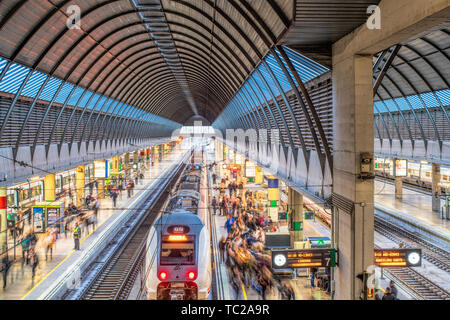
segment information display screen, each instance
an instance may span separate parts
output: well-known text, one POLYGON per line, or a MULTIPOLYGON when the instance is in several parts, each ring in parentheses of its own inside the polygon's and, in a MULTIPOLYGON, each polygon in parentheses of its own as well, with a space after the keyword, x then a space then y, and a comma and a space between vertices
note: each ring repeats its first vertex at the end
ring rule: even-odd
POLYGON ((416 267, 421 266, 422 258, 422 253, 421 249, 374 249, 374 259, 375 265, 382 267, 416 267))
POLYGON ((34 207, 33 210, 33 225, 35 233, 44 232, 44 208, 40 207, 34 207))
POLYGON ((108 176, 107 160, 101 160, 99 161, 94 161, 94 177, 97 178, 107 178, 108 176))
POLYGON ((278 250, 272 250, 272 268, 300 268, 323 267, 336 267, 336 250, 329 248, 325 248, 323 249, 300 249, 278 250))
POLYGON ((47 208, 47 226, 50 227, 55 227, 58 219, 59 217, 59 208, 47 208))
POLYGON ((407 160, 403 159, 396 159, 395 162, 395 176, 398 177, 403 177, 407 176, 407 160))

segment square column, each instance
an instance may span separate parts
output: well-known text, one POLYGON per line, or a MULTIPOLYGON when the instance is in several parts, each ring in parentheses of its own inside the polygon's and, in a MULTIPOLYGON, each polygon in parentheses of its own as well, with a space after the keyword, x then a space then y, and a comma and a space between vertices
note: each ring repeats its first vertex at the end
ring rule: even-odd
POLYGON ((302 195, 293 189, 289 187, 288 190, 288 206, 292 211, 291 216, 292 214, 292 222, 290 234, 291 236, 291 248, 296 248, 296 242, 302 242, 304 237, 303 230, 303 195, 302 195))
POLYGON ((7 247, 7 235, 6 231, 7 225, 7 190, 6 186, 0 186, 0 254, 6 251, 7 247))
POLYGON ((44 178, 44 200, 47 201, 55 201, 56 197, 55 192, 55 174, 53 173, 49 174, 47 174, 44 178))
POLYGON ((402 177, 395 177, 395 198, 398 199, 402 199, 402 177))
POLYGON ((84 197, 85 177, 85 167, 83 166, 78 166, 76 170, 76 185, 75 183, 76 189, 76 206, 82 206, 84 203, 84 197))
POLYGON ((333 227, 334 245, 339 251, 339 257, 338 266, 335 270, 335 299, 357 300, 363 298, 363 282, 356 277, 363 273, 373 263, 374 257, 374 181, 370 177, 373 173, 373 153, 374 149, 373 128, 373 87, 372 70, 373 64, 372 55, 355 55, 336 61, 337 52, 333 51, 333 110, 334 132, 333 199, 334 208, 333 227))
POLYGON ((440 212, 440 206, 441 208, 440 199, 440 190, 439 183, 441 179, 440 169, 440 165, 435 163, 432 163, 432 170, 431 174, 432 180, 432 210, 436 212, 440 212))

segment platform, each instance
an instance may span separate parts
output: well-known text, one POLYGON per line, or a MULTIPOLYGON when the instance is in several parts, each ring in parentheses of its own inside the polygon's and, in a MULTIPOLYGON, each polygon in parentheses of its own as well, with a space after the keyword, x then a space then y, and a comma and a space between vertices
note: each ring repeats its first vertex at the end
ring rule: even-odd
MULTIPOLYGON (((422 193, 403 188, 403 194, 402 199, 395 199, 395 188, 392 184, 379 181, 375 181, 375 207, 397 215, 412 223, 425 226, 436 232, 443 234, 450 240, 450 220, 444 219, 441 218, 440 213, 432 211, 431 203, 432 205, 431 195, 427 195, 422 193)), ((441 200, 441 206, 444 206, 444 200, 441 200)))
POLYGON ((22 264, 20 260, 12 265, 8 275, 8 283, 6 289, 0 288, 0 300, 33 299, 39 299, 42 293, 57 282, 64 271, 69 269, 78 261, 83 258, 83 255, 88 248, 99 244, 99 240, 105 232, 131 210, 140 205, 144 193, 158 184, 159 179, 169 167, 180 162, 185 152, 181 150, 178 146, 167 156, 145 171, 143 182, 139 182, 135 187, 134 194, 128 199, 126 190, 117 198, 117 208, 113 208, 112 199, 107 198, 102 200, 98 216, 98 223, 97 228, 93 231, 87 232, 82 225, 83 233, 81 243, 81 251, 73 251, 74 243, 72 236, 72 232, 68 233, 67 238, 63 236, 56 243, 51 260, 45 262, 45 252, 40 238, 37 244, 38 252, 40 261, 33 280, 31 276, 31 266, 22 264))

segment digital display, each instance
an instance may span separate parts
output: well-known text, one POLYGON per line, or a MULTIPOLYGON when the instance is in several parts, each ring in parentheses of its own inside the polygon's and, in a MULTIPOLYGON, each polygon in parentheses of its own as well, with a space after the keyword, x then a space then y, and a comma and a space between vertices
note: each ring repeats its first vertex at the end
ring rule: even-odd
POLYGON ((336 266, 336 249, 318 249, 276 250, 272 250, 272 268, 300 268, 323 267, 332 267, 336 266))
POLYGON ((189 232, 190 230, 191 229, 187 226, 171 226, 169 227, 168 228, 168 233, 173 234, 185 234, 189 232))
POLYGON ((374 259, 375 265, 382 267, 414 267, 421 266, 422 258, 422 253, 421 249, 374 249, 374 259))

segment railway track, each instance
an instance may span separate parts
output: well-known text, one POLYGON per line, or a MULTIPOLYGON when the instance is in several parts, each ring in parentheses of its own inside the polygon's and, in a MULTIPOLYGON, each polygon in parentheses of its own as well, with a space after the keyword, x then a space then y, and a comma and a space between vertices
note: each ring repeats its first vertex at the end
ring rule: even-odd
POLYGON ((178 181, 185 167, 184 163, 178 167, 177 171, 170 180, 164 183, 165 184, 159 193, 155 202, 123 243, 116 250, 109 260, 106 262, 101 270, 85 288, 81 296, 81 300, 126 300, 128 297, 134 285, 136 279, 144 265, 145 257, 146 239, 151 226, 157 218, 167 199, 167 195, 166 190, 171 190, 178 181))
POLYGON ((403 242, 405 248, 418 248, 422 249, 422 257, 440 269, 446 272, 450 272, 450 253, 443 249, 421 238, 410 232, 388 222, 379 217, 375 217, 374 225, 376 231, 385 237, 397 243, 403 242))
POLYGON ((408 288, 408 291, 412 291, 413 295, 420 299, 425 300, 450 300, 450 293, 430 280, 411 268, 384 268, 384 272, 386 272, 401 286, 408 288))
MULTIPOLYGON (((379 217, 375 217, 374 226, 376 232, 397 243, 403 242, 405 248, 421 248, 423 258, 445 272, 450 272, 450 254, 445 250, 415 235, 410 232, 390 223, 379 217)), ((429 300, 450 300, 450 293, 412 268, 384 268, 384 270, 402 286, 407 288, 410 293, 418 299, 429 300)))

